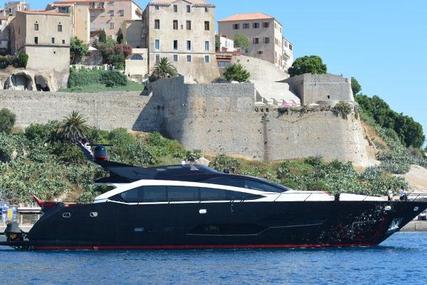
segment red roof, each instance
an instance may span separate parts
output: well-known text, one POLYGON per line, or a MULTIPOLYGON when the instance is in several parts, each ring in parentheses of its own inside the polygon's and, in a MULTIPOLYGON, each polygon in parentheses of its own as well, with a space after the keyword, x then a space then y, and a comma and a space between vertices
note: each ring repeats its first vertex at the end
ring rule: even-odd
POLYGON ((59 13, 54 10, 28 10, 24 11, 17 11, 17 13, 27 14, 42 15, 46 15, 63 16, 69 16, 68 14, 64 13, 59 13))
POLYGON ((264 20, 273 19, 275 18, 271 16, 263 13, 248 13, 246 14, 236 14, 228 17, 219 21, 220 22, 243 21, 256 20, 264 20))

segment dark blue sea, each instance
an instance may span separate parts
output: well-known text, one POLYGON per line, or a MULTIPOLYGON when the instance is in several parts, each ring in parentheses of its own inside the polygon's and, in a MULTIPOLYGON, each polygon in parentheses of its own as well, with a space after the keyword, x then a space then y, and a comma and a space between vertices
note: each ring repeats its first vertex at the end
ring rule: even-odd
POLYGON ((206 250, 192 251, 84 252, 19 252, 0 247, 0 284, 175 284, 411 284, 427 284, 427 233, 398 233, 378 247, 362 249, 288 250, 206 250))

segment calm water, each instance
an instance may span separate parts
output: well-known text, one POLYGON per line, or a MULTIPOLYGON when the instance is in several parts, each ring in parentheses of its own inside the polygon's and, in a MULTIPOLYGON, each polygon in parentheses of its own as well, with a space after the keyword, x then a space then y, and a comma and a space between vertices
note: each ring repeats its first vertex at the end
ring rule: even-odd
POLYGON ((349 284, 427 284, 427 233, 398 233, 379 247, 370 249, 289 250, 229 250, 124 252, 18 252, 0 247, 0 279, 2 284, 147 284, 349 284))

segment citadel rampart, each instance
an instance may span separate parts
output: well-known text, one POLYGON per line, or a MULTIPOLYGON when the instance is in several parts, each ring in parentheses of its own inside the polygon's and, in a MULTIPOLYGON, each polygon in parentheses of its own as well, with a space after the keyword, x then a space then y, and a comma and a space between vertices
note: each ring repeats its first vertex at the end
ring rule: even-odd
POLYGON ((182 77, 155 82, 152 86, 152 96, 142 96, 136 93, 80 94, 0 91, 0 108, 10 108, 17 116, 17 125, 26 126, 33 122, 44 123, 50 120, 60 120, 76 109, 87 118, 89 124, 102 129, 111 129, 121 127, 141 131, 159 131, 178 140, 188 149, 197 149, 214 154, 222 153, 259 160, 277 160, 321 156, 329 160, 351 161, 358 165, 369 165, 368 146, 360 121, 351 113, 346 120, 329 111, 297 112, 282 114, 268 106, 260 108, 254 105, 255 89, 253 84, 204 84, 194 85, 184 84, 182 77))

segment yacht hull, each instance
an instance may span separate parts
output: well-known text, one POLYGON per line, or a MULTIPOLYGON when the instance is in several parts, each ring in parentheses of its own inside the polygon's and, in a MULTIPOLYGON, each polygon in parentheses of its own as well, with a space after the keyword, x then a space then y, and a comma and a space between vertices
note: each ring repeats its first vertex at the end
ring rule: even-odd
POLYGON ((427 202, 405 201, 382 202, 376 201, 356 201, 320 202, 242 202, 188 203, 129 205, 110 202, 94 204, 65 206, 61 204, 47 211, 28 233, 27 240, 21 243, 23 247, 36 250, 131 250, 225 248, 313 248, 336 247, 357 247, 376 246, 405 225, 420 213, 427 208, 427 202))

